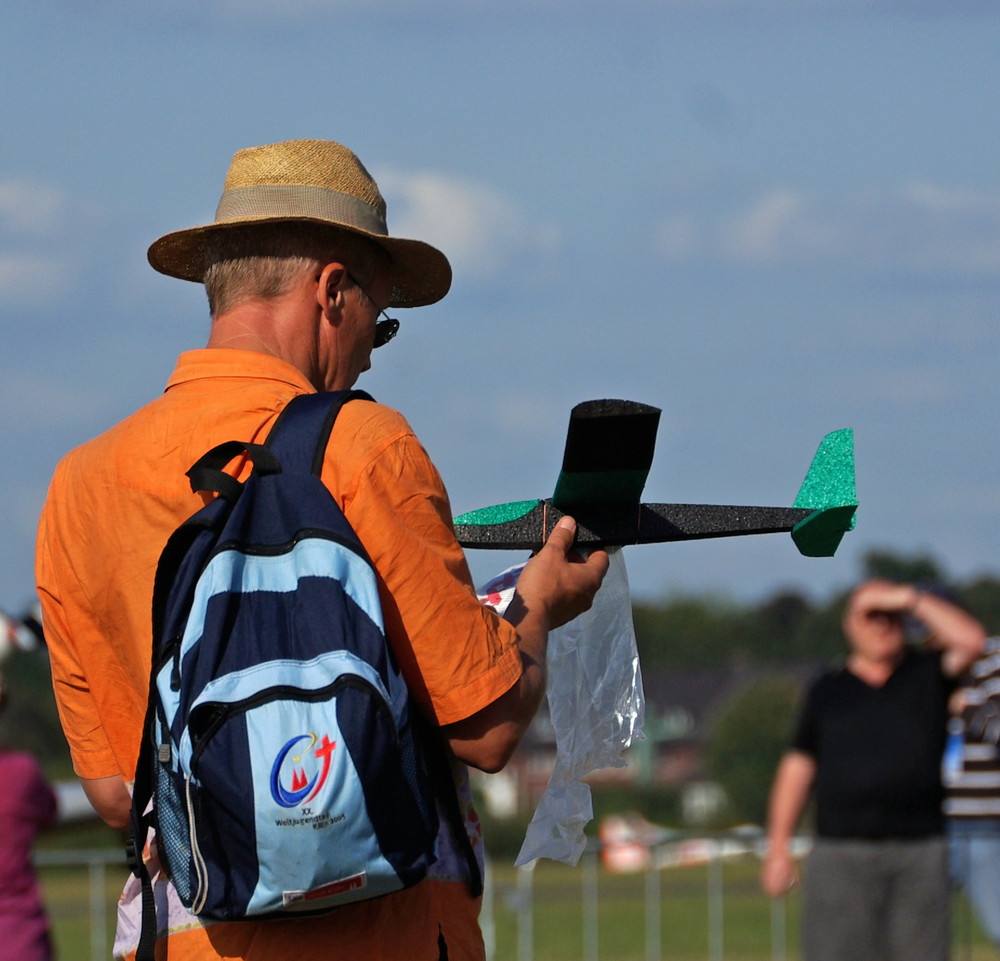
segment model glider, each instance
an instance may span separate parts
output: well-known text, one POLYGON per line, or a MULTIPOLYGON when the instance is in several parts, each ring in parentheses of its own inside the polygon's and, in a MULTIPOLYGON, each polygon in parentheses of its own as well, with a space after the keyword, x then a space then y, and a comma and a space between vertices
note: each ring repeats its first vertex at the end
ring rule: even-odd
POLYGON ((578 523, 577 544, 593 548, 789 531, 800 553, 807 556, 832 556, 846 531, 853 528, 857 506, 854 470, 853 433, 849 428, 825 435, 792 507, 774 507, 641 503, 641 495, 651 465, 660 413, 658 408, 627 400, 595 400, 582 403, 572 409, 562 469, 550 499, 519 501, 473 511, 454 518, 458 542, 468 548, 538 550, 563 514, 572 515, 578 523))

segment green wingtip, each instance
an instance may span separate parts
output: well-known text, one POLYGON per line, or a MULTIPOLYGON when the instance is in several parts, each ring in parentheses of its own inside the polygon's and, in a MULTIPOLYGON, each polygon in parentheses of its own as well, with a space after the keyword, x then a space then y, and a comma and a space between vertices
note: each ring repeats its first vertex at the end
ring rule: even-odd
POLYGON ((806 556, 833 556, 845 532, 854 528, 856 521, 857 500, 855 474, 853 430, 845 429, 827 434, 821 442, 793 506, 815 510, 792 530, 792 536, 800 552, 806 556))
POLYGON ((540 499, 512 502, 474 510, 453 518, 454 525, 480 526, 501 524, 516 520, 531 512, 540 503, 540 499))

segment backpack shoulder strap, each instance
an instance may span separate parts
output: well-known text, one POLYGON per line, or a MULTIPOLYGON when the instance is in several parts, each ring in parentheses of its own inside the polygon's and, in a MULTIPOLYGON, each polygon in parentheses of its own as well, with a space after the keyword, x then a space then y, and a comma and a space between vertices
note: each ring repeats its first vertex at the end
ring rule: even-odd
POLYGON ((310 473, 320 476, 326 449, 335 420, 344 404, 355 399, 374 401, 369 394, 360 390, 344 390, 300 395, 292 399, 282 411, 268 435, 265 444, 276 456, 283 470, 292 473, 310 473))
MULTIPOLYGON (((299 395, 285 407, 269 433, 266 444, 282 464, 282 470, 302 472, 307 471, 319 477, 333 425, 340 410, 346 402, 357 399, 374 400, 369 394, 359 389, 334 392, 299 395)), ((482 878, 476 855, 466 831, 444 742, 439 732, 424 721, 417 709, 419 740, 423 743, 430 764, 432 781, 451 829, 453 841, 466 860, 472 897, 478 897, 482 892, 482 878)))

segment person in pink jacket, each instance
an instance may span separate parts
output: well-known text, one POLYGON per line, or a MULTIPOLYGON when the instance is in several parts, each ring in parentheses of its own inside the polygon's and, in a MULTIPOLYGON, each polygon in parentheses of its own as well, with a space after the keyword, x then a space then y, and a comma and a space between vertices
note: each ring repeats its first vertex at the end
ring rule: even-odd
MULTIPOLYGON (((57 812, 56 798, 37 761, 28 753, 7 749, 0 743, 0 832, 0 955, 20 961, 50 961, 54 956, 51 943, 49 923, 32 863, 32 850, 37 835, 55 824, 57 812)), ((6 684, 0 675, 0 715, 6 706, 8 695, 6 684)))

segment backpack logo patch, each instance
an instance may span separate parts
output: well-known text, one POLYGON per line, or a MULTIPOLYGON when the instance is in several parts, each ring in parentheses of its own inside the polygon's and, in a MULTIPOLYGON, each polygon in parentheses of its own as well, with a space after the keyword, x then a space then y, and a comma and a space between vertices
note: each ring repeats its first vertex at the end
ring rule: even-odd
POLYGON ((337 743, 330 740, 328 734, 323 734, 321 739, 314 733, 310 732, 290 738, 276 756, 271 770, 270 785, 272 798, 281 807, 292 808, 312 802, 322 789, 329 775, 332 755, 337 743), (303 748, 303 742, 309 742, 303 748))

